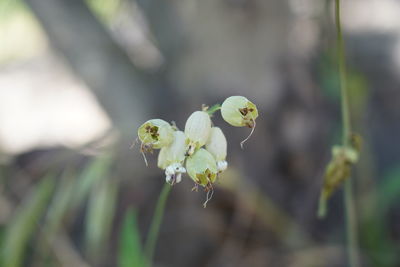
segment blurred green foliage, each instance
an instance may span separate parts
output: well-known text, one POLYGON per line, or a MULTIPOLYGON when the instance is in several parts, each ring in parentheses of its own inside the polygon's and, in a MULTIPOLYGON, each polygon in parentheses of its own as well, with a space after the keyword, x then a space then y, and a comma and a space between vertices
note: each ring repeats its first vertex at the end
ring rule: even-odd
POLYGON ((397 204, 400 199, 400 166, 395 166, 394 168, 390 169, 384 177, 382 183, 378 184, 375 195, 370 196, 371 203, 367 203, 370 207, 370 212, 361 223, 361 237, 362 241, 361 245, 364 245, 373 266, 396 266, 400 259, 400 247, 398 243, 391 238, 391 231, 388 219, 391 209, 397 204))
POLYGON ((15 267, 22 266, 25 259, 24 255, 32 238, 37 231, 40 221, 46 210, 46 207, 53 191, 54 184, 53 174, 50 174, 42 180, 36 187, 34 187, 30 195, 26 197, 22 204, 21 204, 8 225, 4 239, 1 253, 3 262, 2 266, 7 267, 15 267))
POLYGON ((131 208, 126 211, 119 237, 118 262, 118 267, 137 267, 141 266, 143 260, 143 256, 140 238, 140 233, 138 228, 137 219, 137 212, 131 208))
POLYGON ((98 18, 101 21, 106 24, 107 24, 111 23, 114 17, 115 17, 119 10, 123 2, 124 1, 118 0, 86 0, 86 2, 89 7, 98 18))
POLYGON ((85 237, 88 254, 94 261, 101 260, 106 245, 108 240, 114 216, 117 193, 117 183, 110 179, 104 179, 95 185, 90 195, 86 216, 86 222, 85 237))

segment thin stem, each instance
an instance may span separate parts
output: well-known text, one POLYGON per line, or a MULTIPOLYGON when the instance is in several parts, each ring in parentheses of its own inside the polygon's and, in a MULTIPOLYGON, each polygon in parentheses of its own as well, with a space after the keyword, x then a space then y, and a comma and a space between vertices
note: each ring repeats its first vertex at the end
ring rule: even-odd
POLYGON ((210 116, 212 115, 217 111, 221 109, 221 105, 220 104, 216 104, 214 105, 206 110, 206 111, 210 116))
POLYGON ((340 0, 335 0, 335 8, 337 36, 337 43, 339 71, 340 79, 341 101, 342 116, 343 130, 343 145, 346 146, 348 145, 349 138, 351 130, 350 117, 349 104, 347 88, 347 77, 344 43, 341 26, 340 11, 340 0))
POLYGON ((325 218, 327 211, 327 201, 326 196, 325 198, 321 192, 321 195, 319 201, 318 209, 317 214, 318 218, 323 219, 321 218, 325 218))
POLYGON ((346 214, 346 220, 347 242, 347 246, 349 261, 349 267, 359 267, 360 265, 359 257, 358 240, 358 233, 356 213, 354 204, 352 186, 352 181, 350 178, 345 181, 344 190, 344 198, 346 214))
POLYGON ((164 212, 167 199, 171 190, 171 186, 166 182, 163 187, 157 202, 156 208, 154 214, 149 231, 149 232, 144 248, 145 261, 146 259, 145 265, 149 267, 152 266, 152 262, 154 253, 161 224, 164 212))
MULTIPOLYGON (((335 0, 335 12, 337 36, 337 43, 339 66, 341 97, 342 120, 343 126, 343 146, 349 146, 349 139, 351 131, 350 114, 349 102, 347 86, 346 67, 344 43, 342 32, 340 14, 340 0, 335 0)), ((349 177, 345 182, 344 189, 344 202, 346 214, 347 247, 350 267, 360 267, 358 247, 358 235, 357 222, 353 197, 352 181, 349 177)))

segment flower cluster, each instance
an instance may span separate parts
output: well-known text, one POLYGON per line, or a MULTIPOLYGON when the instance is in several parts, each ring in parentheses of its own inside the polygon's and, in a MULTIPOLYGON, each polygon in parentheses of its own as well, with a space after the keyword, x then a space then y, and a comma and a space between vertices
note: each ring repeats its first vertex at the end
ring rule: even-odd
MULTIPOLYGON (((213 189, 213 184, 217 179, 219 174, 227 169, 228 164, 226 160, 227 152, 227 141, 224 134, 220 128, 212 125, 211 116, 216 110, 221 110, 221 114, 224 120, 232 126, 241 127, 246 126, 252 129, 250 136, 255 127, 255 120, 258 116, 258 112, 256 106, 246 98, 242 96, 231 96, 225 100, 221 106, 217 105, 209 109, 206 106, 203 110, 193 112, 189 117, 186 122, 184 131, 180 131, 175 125, 160 119, 153 119, 146 122, 139 127, 138 132, 138 137, 141 142, 141 153, 150 152, 154 149, 160 149, 157 166, 165 171, 166 182, 172 185, 181 181, 183 173, 187 173, 195 184, 195 191, 200 186, 204 187, 207 194, 207 198, 206 203, 212 197, 213 189)), ((247 138, 240 144, 242 145, 247 138)))

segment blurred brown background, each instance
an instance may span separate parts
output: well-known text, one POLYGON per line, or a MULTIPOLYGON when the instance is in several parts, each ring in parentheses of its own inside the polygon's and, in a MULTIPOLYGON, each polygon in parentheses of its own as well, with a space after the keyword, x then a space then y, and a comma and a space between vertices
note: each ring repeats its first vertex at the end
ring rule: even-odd
MULTIPOLYGON (((132 233, 124 231, 123 222, 128 210, 135 210, 138 230, 134 236, 144 243, 164 179, 163 171, 156 167, 156 154, 148 156, 150 167, 146 168, 138 147, 130 148, 140 124, 152 117, 174 122, 182 129, 187 117, 204 104, 213 105, 232 95, 245 95, 258 106, 260 114, 254 134, 241 151, 239 143, 249 133, 248 129, 230 127, 217 113, 212 120, 225 131, 228 141, 228 171, 224 173, 207 208, 203 208, 204 192, 191 192, 192 182, 187 177, 173 188, 168 200, 154 259, 154 266, 347 266, 344 215, 341 189, 330 199, 328 217, 321 221, 315 216, 325 166, 329 160, 331 145, 340 143, 341 121, 332 1, 314 0, 52 0, 0 0, 0 235, 1 259, 4 266, 128 266, 121 263, 124 249, 124 237, 132 233)), ((400 120, 400 2, 395 0, 343 0, 342 12, 347 56, 353 127, 363 138, 363 150, 354 175, 362 266, 399 266, 400 212, 400 156, 399 152, 400 120)))

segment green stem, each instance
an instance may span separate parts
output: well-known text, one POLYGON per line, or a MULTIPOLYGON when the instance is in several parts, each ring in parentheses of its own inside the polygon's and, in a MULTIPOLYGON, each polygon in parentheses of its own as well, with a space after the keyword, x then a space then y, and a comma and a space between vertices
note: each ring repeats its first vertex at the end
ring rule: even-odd
POLYGON ((144 253, 146 262, 145 266, 152 266, 152 261, 155 250, 156 245, 159 232, 164 212, 167 199, 171 190, 171 185, 165 183, 163 187, 157 202, 156 208, 154 214, 149 231, 149 232, 144 248, 144 253))
MULTIPOLYGON (((349 139, 351 131, 350 114, 349 102, 347 86, 346 67, 344 43, 342 32, 340 16, 340 0, 335 0, 335 12, 337 35, 337 44, 339 64, 340 83, 341 93, 341 106, 342 112, 343 134, 343 146, 349 146, 349 139)), ((347 247, 349 260, 349 266, 354 267, 359 267, 360 265, 359 259, 358 244, 357 222, 353 197, 352 181, 349 177, 345 182, 344 189, 344 202, 346 214, 347 247)))
POLYGON ((344 198, 346 214, 346 220, 347 242, 347 248, 349 260, 349 267, 359 267, 360 265, 359 259, 358 240, 358 236, 357 221, 356 214, 353 197, 352 186, 352 181, 350 178, 345 181, 344 190, 344 198))
POLYGON ((318 209, 317 214, 318 218, 325 218, 327 211, 327 200, 321 192, 321 195, 319 201, 318 209))
POLYGON ((210 116, 212 115, 217 111, 221 109, 221 105, 220 104, 216 104, 214 105, 206 110, 206 111, 210 116))
POLYGON ((337 36, 337 41, 338 59, 340 80, 341 100, 342 117, 343 125, 343 145, 346 146, 348 145, 349 138, 351 130, 350 117, 349 104, 347 88, 346 64, 345 57, 344 43, 341 26, 340 11, 340 0, 335 0, 335 8, 337 36))

